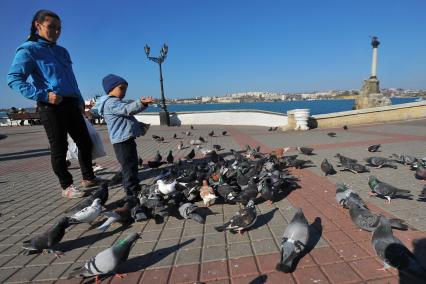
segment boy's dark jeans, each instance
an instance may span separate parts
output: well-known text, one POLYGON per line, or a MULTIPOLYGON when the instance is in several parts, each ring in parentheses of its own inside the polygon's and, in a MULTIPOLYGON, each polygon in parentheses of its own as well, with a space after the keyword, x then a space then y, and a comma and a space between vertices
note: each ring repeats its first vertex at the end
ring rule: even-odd
POLYGON ((118 143, 112 144, 117 158, 122 168, 123 184, 124 189, 127 196, 134 196, 139 189, 138 166, 138 157, 136 144, 134 137, 125 141, 118 143))
POLYGON ((92 166, 92 143, 82 114, 79 108, 77 99, 63 97, 63 101, 58 105, 39 102, 37 103, 39 110, 40 120, 44 127, 50 144, 51 156, 51 161, 52 167, 59 180, 61 186, 64 190, 73 183, 73 178, 68 170, 66 160, 66 154, 68 149, 67 132, 78 146, 78 157, 83 179, 87 180, 91 180, 95 178, 92 166))

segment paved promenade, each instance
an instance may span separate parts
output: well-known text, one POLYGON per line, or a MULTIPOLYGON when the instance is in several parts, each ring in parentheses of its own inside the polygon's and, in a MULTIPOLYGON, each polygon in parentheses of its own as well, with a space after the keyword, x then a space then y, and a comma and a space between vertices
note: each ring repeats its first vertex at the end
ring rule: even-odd
MULTIPOLYGON (((368 175, 373 174, 381 180, 409 190, 417 197, 425 182, 416 179, 408 167, 371 169, 371 173, 354 174, 348 171, 340 172, 334 154, 339 153, 359 160, 371 156, 388 157, 391 153, 408 154, 421 158, 426 156, 426 119, 394 123, 352 127, 347 130, 340 129, 312 130, 305 132, 292 132, 270 131, 263 127, 196 126, 192 136, 183 138, 184 143, 201 135, 206 138, 210 130, 220 133, 227 129, 228 136, 213 136, 213 144, 220 144, 226 149, 242 149, 247 144, 261 147, 261 152, 267 153, 278 147, 312 146, 316 155, 308 157, 315 166, 291 172, 300 178, 300 188, 290 193, 287 197, 269 206, 265 202, 257 205, 259 217, 253 228, 243 235, 216 232, 213 227, 226 221, 238 209, 237 205, 213 205, 204 225, 188 220, 179 220, 169 216, 162 225, 151 220, 133 224, 126 228, 116 224, 104 233, 85 225, 75 225, 69 228, 60 246, 66 254, 58 259, 51 255, 22 255, 22 241, 45 230, 70 207, 79 201, 61 198, 58 182, 51 169, 49 147, 44 129, 40 126, 0 127, 0 133, 8 136, 0 141, 0 283, 94 283, 92 279, 65 279, 69 272, 121 238, 132 232, 138 232, 142 235, 132 250, 124 271, 129 274, 125 279, 105 278, 102 283, 193 283, 198 282, 210 283, 408 283, 396 270, 378 271, 383 265, 371 246, 371 233, 359 230, 351 221, 347 211, 340 209, 334 198, 336 182, 343 182, 353 187, 367 203, 372 211, 404 219, 416 230, 393 231, 426 265, 426 203, 415 200, 395 199, 389 204, 383 199, 368 196, 368 175), (293 216, 296 207, 301 207, 316 235, 315 248, 302 258, 293 273, 286 274, 274 270, 279 258, 279 246, 284 229, 293 216), (336 175, 324 177, 319 166, 324 157, 328 159, 338 171, 336 175), (369 153, 366 149, 370 144, 382 144, 381 152, 369 153), (334 138, 327 136, 330 130, 338 135, 334 138)), ((176 140, 171 139, 174 133, 182 137, 182 131, 190 130, 188 126, 164 128, 152 126, 146 136, 137 140, 139 154, 146 162, 153 157, 157 148, 165 158, 169 149, 173 149, 175 157, 184 157, 190 149, 176 150, 176 140), (153 141, 152 134, 166 137, 164 144, 153 141)), ((103 179, 110 179, 119 168, 108 139, 105 126, 96 126, 103 139, 108 156, 95 161, 105 169, 97 175, 103 179)), ((142 183, 147 183, 157 172, 142 168, 139 173, 142 183)), ((122 187, 112 187, 108 203, 123 197, 122 187)), ((71 171, 77 184, 81 179, 78 163, 73 161, 71 171)))

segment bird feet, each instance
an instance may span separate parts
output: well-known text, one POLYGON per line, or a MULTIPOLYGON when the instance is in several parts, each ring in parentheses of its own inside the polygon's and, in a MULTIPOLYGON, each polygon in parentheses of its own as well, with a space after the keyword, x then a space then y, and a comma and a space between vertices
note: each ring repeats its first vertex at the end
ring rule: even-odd
POLYGON ((114 277, 119 279, 123 279, 123 278, 127 277, 127 274, 115 274, 115 276, 114 277))

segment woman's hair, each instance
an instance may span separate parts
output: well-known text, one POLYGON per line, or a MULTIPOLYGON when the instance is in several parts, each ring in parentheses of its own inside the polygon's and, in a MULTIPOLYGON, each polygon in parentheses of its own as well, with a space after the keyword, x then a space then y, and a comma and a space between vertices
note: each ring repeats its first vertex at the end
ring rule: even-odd
POLYGON ((49 16, 55 18, 60 21, 60 20, 59 16, 55 13, 49 10, 40 10, 38 11, 37 11, 32 20, 31 25, 30 34, 27 40, 28 41, 37 41, 38 37, 36 31, 37 33, 37 27, 36 29, 35 23, 36 21, 41 22, 43 22, 47 16, 49 16))

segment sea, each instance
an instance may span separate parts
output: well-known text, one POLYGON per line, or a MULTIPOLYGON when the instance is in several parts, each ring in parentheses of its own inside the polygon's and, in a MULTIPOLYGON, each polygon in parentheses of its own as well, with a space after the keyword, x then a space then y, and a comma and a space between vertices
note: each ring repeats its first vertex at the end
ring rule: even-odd
MULTIPOLYGON (((239 110, 244 109, 268 111, 286 114, 288 110, 297 109, 310 109, 310 115, 324 114, 351 110, 354 104, 354 100, 342 99, 331 99, 329 100, 312 100, 290 101, 260 102, 227 103, 195 104, 167 104, 167 108, 169 112, 185 112, 200 111, 223 110, 239 110)), ((416 101, 416 98, 391 98, 393 105, 412 102, 416 101)), ((159 112, 161 107, 150 106, 145 110, 148 112, 159 112)), ((0 112, 0 118, 6 118, 7 114, 4 112, 0 112)), ((27 111, 34 112, 35 108, 27 108, 27 111)))
MULTIPOLYGON (((310 115, 324 114, 352 110, 355 100, 341 99, 334 99, 332 100, 314 100, 292 101, 259 102, 228 103, 195 104, 167 104, 167 108, 169 112, 185 112, 200 111, 223 110, 238 110, 245 109, 269 111, 286 114, 288 110, 297 109, 310 109, 310 115)), ((414 102, 417 98, 391 98, 392 103, 393 105, 398 104, 414 102)), ((160 112, 160 107, 151 106, 145 111, 150 112, 160 112)))

